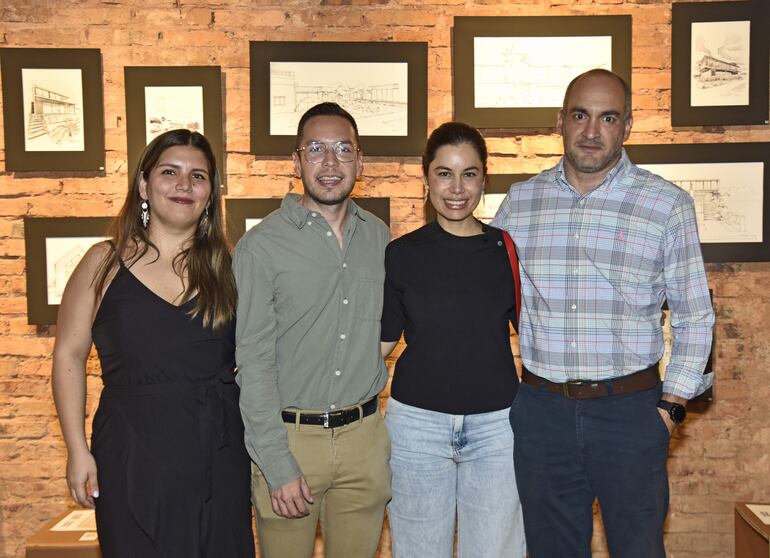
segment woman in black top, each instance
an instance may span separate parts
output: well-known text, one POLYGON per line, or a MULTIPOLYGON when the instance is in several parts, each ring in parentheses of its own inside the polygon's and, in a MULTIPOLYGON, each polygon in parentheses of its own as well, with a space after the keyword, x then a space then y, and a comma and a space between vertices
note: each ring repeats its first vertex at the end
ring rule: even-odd
POLYGON ((509 325, 516 317, 514 281, 501 231, 478 221, 472 214, 481 198, 486 177, 487 148, 478 130, 461 123, 449 122, 436 129, 429 137, 423 157, 423 179, 437 213, 437 220, 390 243, 386 252, 385 298, 382 322, 383 355, 390 354, 403 331, 406 347, 396 364, 386 419, 392 441, 393 498, 388 508, 395 558, 452 558, 456 521, 458 526, 458 556, 521 558, 525 553, 522 519, 513 467, 513 438, 507 417, 518 383, 510 346, 509 325))
POLYGON ((67 480, 73 499, 82 506, 94 507, 103 558, 129 557, 159 558, 254 557, 249 497, 250 461, 244 445, 244 430, 238 406, 238 388, 234 382, 234 315, 236 296, 228 248, 223 231, 216 162, 210 144, 201 134, 175 129, 156 137, 143 152, 120 213, 113 224, 111 241, 99 243, 87 252, 68 281, 59 311, 53 368, 54 396, 68 452, 67 480), (104 386, 94 421, 90 451, 84 433, 86 364, 93 342, 99 355, 104 386))

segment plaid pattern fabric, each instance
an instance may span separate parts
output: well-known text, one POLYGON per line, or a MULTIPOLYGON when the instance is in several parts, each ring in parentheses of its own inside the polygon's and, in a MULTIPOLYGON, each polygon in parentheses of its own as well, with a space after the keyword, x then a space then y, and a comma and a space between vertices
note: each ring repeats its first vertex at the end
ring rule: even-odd
POLYGON ((509 232, 517 246, 521 263, 523 305, 520 328, 520 348, 524 364, 534 373, 558 383, 573 379, 596 380, 626 375, 647 367, 660 360, 664 349, 661 325, 661 306, 666 298, 672 314, 673 347, 664 382, 664 392, 690 399, 711 386, 713 374, 702 374, 710 350, 714 318, 701 254, 693 203, 686 191, 630 163, 624 149, 621 160, 597 188, 582 196, 567 184, 562 163, 525 182, 512 185, 492 224, 509 232))

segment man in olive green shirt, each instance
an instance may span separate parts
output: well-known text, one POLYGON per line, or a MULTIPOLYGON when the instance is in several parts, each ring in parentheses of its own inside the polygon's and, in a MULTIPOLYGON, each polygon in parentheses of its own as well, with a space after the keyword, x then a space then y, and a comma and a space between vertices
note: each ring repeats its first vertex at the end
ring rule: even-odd
POLYGON ((261 552, 265 558, 309 558, 312 554, 319 513, 323 519, 326 558, 363 558, 374 555, 379 541, 385 506, 390 497, 389 438, 378 409, 377 396, 388 380, 379 345, 384 276, 384 252, 390 233, 382 221, 348 199, 363 166, 356 123, 350 114, 334 103, 323 103, 308 110, 299 122, 294 166, 304 185, 304 195, 287 194, 280 207, 244 236, 234 253, 234 270, 239 293, 236 336, 236 357, 247 448, 256 465, 253 469, 252 498, 255 505, 261 552))

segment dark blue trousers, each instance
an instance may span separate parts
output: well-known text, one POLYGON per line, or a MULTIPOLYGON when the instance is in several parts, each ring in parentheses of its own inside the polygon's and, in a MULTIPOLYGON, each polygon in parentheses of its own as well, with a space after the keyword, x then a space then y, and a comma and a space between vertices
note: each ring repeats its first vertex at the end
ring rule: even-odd
POLYGON ((529 558, 589 558, 593 524, 592 503, 596 497, 599 501, 611 558, 664 558, 663 525, 668 509, 668 483, 666 466, 669 440, 668 430, 656 407, 661 394, 661 385, 646 391, 587 400, 573 400, 527 384, 521 384, 511 409, 510 419, 514 434, 514 462, 518 487, 522 504, 529 558))

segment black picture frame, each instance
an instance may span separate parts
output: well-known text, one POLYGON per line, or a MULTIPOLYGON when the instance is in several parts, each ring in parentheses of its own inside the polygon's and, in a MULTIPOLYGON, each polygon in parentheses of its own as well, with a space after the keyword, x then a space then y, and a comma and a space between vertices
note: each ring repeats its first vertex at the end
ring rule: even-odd
MULTIPOLYGON (((673 127, 730 125, 767 125, 769 115, 769 47, 766 33, 770 27, 770 4, 765 0, 744 1, 683 3, 674 3, 672 7, 672 72, 671 95, 671 123, 673 127), (693 49, 693 24, 721 22, 725 23, 750 21, 749 46, 748 104, 717 104, 703 105, 703 100, 697 100, 693 107, 692 100, 694 74, 692 57, 693 49)), ((739 80, 742 72, 738 63, 704 54, 697 66, 708 84, 735 75, 733 80, 724 79, 728 82, 739 80)))
POLYGON ((125 81, 127 150, 129 177, 131 176, 147 143, 146 87, 200 87, 202 91, 202 130, 211 145, 215 155, 222 184, 225 176, 224 161, 223 106, 222 91, 221 68, 217 66, 191 66, 187 67, 169 66, 128 66, 124 68, 125 81))
MULTIPOLYGON (((357 116, 353 100, 347 107, 344 101, 339 103, 356 117, 361 135, 361 146, 365 156, 419 156, 424 146, 427 127, 427 42, 295 42, 255 41, 250 43, 250 62, 251 152, 258 156, 287 156, 294 148, 296 131, 283 135, 271 134, 271 77, 270 66, 271 62, 308 63, 407 63, 407 80, 406 135, 369 135, 365 134, 363 118, 357 116)), ((297 88, 294 84, 293 92, 287 102, 285 95, 280 98, 302 113, 311 105, 327 99, 322 90, 304 94, 314 100, 308 100, 296 101, 291 105, 291 101, 297 97, 297 88)), ((361 90, 345 92, 349 96, 364 96, 361 90)), ((340 84, 355 83, 354 79, 347 80, 344 76, 340 78, 340 84)), ((360 102, 373 102, 368 99, 360 102)))
POLYGON ((105 171, 104 118, 101 53, 98 49, 5 48, 0 48, 0 65, 2 84, 6 171, 57 172, 101 172, 105 171), (80 70, 80 79, 72 75, 52 75, 59 70, 80 70), (35 71, 37 77, 27 79, 25 100, 24 70, 35 71), (52 149, 55 145, 71 143, 73 149, 64 150, 52 149), (78 93, 73 95, 72 88, 78 93))
MULTIPOLYGON (((611 37, 611 49, 612 71, 619 75, 631 86, 631 16, 627 15, 611 16, 513 16, 507 17, 485 16, 460 16, 454 18, 453 39, 453 78, 454 118, 483 129, 534 129, 555 128, 558 111, 561 107, 561 98, 558 104, 551 107, 532 107, 516 106, 494 107, 475 107, 475 39, 485 37, 538 37, 551 38, 607 36, 611 37)), ((559 57, 559 52, 553 52, 555 57, 559 57)), ((567 83, 575 76, 569 76, 567 83)))
MULTIPOLYGON (((487 182, 484 189, 485 195, 492 194, 506 194, 513 185, 517 183, 523 182, 535 176, 535 174, 520 174, 487 174, 487 182)), ((425 218, 427 223, 434 221, 436 218, 436 210, 428 197, 425 203, 425 218)))
MULTIPOLYGON (((625 149, 631 161, 640 166, 660 164, 697 165, 719 163, 762 163, 762 184, 752 184, 754 190, 761 191, 762 198, 761 211, 761 241, 745 242, 705 242, 703 232, 704 221, 698 222, 701 233, 701 245, 704 261, 708 263, 743 262, 755 262, 770 261, 770 143, 754 142, 750 143, 625 145, 625 149)), ((718 202, 719 183, 709 188, 713 193, 701 192, 700 197, 712 204, 718 202), (706 196, 713 196, 710 202, 706 196)), ((729 210, 730 219, 740 224, 740 214, 735 214, 735 210, 729 210)), ((700 217, 703 212, 699 207, 699 201, 696 196, 696 212, 700 217)), ((735 188, 735 183, 727 185, 724 190, 735 188)), ((723 215, 728 211, 717 207, 723 215)), ((713 209, 707 214, 714 214, 713 209)))
MULTIPOLYGON (((56 324, 59 305, 50 303, 49 290, 47 239, 87 237, 108 237, 106 233, 113 219, 109 217, 75 217, 53 218, 24 217, 28 324, 33 325, 51 325, 56 324)), ((81 246, 69 255, 70 261, 60 262, 63 276, 54 278, 57 292, 61 293, 71 272, 87 247, 81 246)))
MULTIPOLYGON (((280 208, 282 198, 225 198, 226 232, 229 242, 234 246, 246 232, 246 219, 262 219, 272 212, 280 208)), ((390 227, 390 197, 353 197, 353 201, 362 208, 372 213, 384 221, 390 227)))

